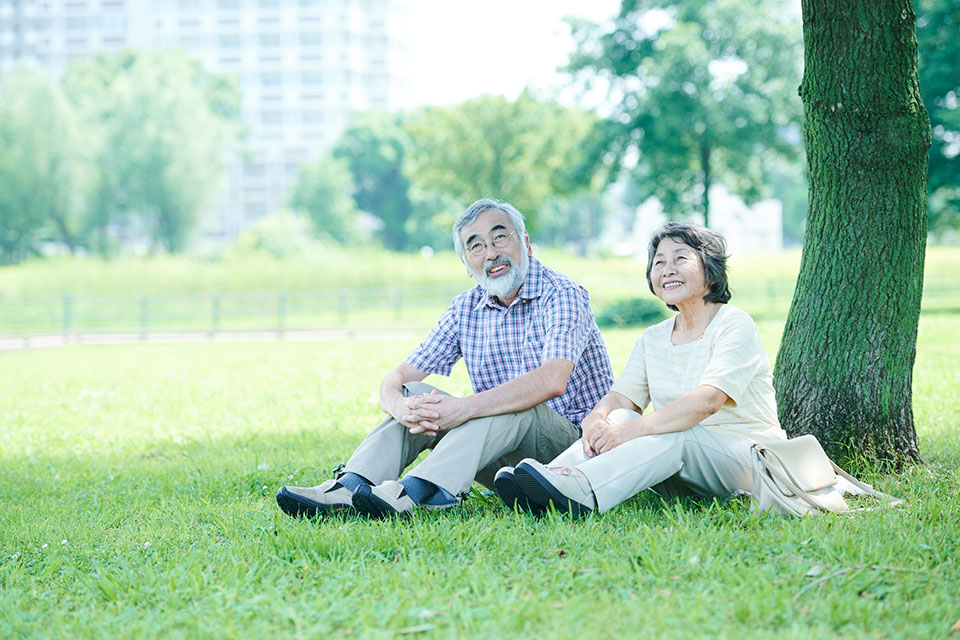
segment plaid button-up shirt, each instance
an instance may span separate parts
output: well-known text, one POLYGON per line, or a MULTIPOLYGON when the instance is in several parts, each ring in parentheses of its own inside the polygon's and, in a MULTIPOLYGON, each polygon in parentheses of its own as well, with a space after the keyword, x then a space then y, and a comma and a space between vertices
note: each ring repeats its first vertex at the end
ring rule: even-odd
POLYGON ((587 291, 561 274, 545 267, 531 256, 529 270, 516 298, 509 307, 504 307, 478 285, 456 297, 428 336, 406 359, 407 363, 424 373, 449 375, 455 363, 463 357, 475 394, 488 390, 539 367, 546 359, 560 358, 575 364, 563 395, 546 401, 550 407, 579 427, 580 422, 613 384, 613 375, 607 351, 591 310, 587 291))

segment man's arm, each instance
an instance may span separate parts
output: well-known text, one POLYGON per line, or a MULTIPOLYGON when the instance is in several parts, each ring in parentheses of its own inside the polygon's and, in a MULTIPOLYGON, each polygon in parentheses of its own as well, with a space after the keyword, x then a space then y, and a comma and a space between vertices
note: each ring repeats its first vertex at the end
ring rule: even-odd
POLYGON ((426 417, 418 415, 416 409, 422 407, 421 396, 405 397, 403 385, 409 382, 422 381, 428 374, 403 361, 397 367, 385 376, 381 384, 380 395, 380 405, 384 411, 409 428, 413 427, 426 417))
POLYGON ((539 367, 489 390, 463 398, 443 395, 429 395, 419 397, 424 402, 422 411, 425 415, 436 414, 421 420, 416 427, 410 429, 411 433, 425 433, 433 435, 442 430, 454 428, 471 419, 526 410, 563 394, 575 363, 562 359, 548 359, 539 367))

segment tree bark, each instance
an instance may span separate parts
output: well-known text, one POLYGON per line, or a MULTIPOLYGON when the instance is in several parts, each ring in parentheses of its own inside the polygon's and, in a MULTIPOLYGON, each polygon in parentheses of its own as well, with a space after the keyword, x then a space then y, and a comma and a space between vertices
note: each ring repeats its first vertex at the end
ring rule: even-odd
POLYGON ((710 210, 709 190, 712 182, 710 168, 710 158, 711 148, 707 143, 703 142, 700 148, 700 156, 703 175, 703 225, 709 228, 710 210))
POLYGON ((926 179, 930 124, 920 96, 917 71, 915 17, 911 0, 803 0, 805 70, 800 92, 804 108, 804 134, 809 170, 809 211, 800 272, 776 364, 774 379, 781 422, 791 436, 813 432, 836 459, 859 457, 900 462, 919 461, 912 409, 912 379, 921 296, 926 230, 926 179))

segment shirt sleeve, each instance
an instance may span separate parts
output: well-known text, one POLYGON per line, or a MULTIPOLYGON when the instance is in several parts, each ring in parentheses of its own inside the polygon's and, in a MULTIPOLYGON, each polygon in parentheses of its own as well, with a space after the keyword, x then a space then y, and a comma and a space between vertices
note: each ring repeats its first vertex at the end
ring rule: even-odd
POLYGON ((739 404, 751 382, 768 362, 755 324, 749 316, 743 314, 734 317, 731 322, 720 329, 715 337, 710 356, 700 384, 712 386, 724 392, 735 405, 739 404))
POLYGON ((407 363, 420 371, 430 374, 449 376, 453 367, 462 356, 459 334, 459 323, 457 309, 458 298, 450 306, 427 336, 406 359, 407 363))
POLYGON ((644 336, 641 336, 637 341, 629 357, 628 362, 622 374, 613 385, 611 390, 626 396, 642 411, 649 404, 650 399, 645 357, 644 336))
POLYGON ((579 361, 590 340, 592 330, 595 325, 587 293, 578 287, 564 287, 559 289, 546 310, 544 325, 543 361, 550 359, 562 359, 575 363, 579 361))

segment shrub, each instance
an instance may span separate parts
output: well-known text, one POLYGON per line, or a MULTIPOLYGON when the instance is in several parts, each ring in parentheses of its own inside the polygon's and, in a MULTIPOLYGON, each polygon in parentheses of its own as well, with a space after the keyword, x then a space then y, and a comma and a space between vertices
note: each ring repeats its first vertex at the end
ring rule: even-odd
POLYGON ((597 315, 596 320, 599 327, 621 327, 646 326, 666 318, 666 308, 662 302, 645 298, 634 298, 614 302, 608 305, 597 315))

